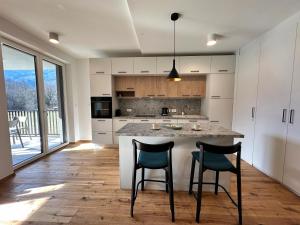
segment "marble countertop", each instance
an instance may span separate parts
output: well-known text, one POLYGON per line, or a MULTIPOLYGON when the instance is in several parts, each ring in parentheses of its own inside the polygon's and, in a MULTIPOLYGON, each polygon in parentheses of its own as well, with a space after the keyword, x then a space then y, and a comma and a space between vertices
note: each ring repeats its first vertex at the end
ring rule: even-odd
POLYGON ((193 124, 181 124, 183 129, 179 130, 175 130, 166 127, 166 124, 160 124, 160 130, 152 130, 152 124, 148 123, 129 123, 115 133, 119 136, 149 136, 154 137, 152 136, 163 137, 226 137, 243 138, 244 135, 234 131, 226 129, 220 126, 216 125, 208 125, 205 127, 203 126, 202 131, 196 131, 192 130, 193 124))
POLYGON ((157 115, 154 117, 144 116, 146 117, 139 116, 137 117, 133 115, 131 116, 127 116, 113 117, 113 119, 187 119, 191 120, 195 119, 200 120, 208 120, 208 117, 206 116, 200 115, 194 116, 196 115, 192 115, 192 117, 188 117, 189 115, 182 116, 182 115, 165 116, 157 115))

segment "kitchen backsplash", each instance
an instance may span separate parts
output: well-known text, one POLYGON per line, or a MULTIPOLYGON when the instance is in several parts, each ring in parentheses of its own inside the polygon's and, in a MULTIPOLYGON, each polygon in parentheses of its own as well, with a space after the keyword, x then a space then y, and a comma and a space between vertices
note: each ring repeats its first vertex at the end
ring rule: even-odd
POLYGON ((157 115, 161 113, 161 108, 166 107, 170 109, 176 109, 176 113, 174 112, 170 112, 170 114, 181 114, 183 110, 185 114, 200 114, 201 108, 201 100, 199 99, 150 99, 144 98, 142 99, 119 99, 119 107, 121 111, 122 115, 126 116, 130 115, 145 114, 153 114, 157 115), (129 112, 128 113, 127 109, 131 109, 133 111, 129 112))

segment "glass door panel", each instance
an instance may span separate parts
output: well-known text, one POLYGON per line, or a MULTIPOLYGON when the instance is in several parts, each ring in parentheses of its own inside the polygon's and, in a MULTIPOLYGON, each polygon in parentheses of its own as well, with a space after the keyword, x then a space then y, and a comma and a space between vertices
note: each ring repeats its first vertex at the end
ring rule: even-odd
POLYGON ((48 149, 52 149, 66 142, 65 133, 65 122, 63 102, 63 86, 62 71, 62 67, 53 63, 43 60, 43 71, 44 93, 45 111, 47 114, 46 118, 47 134, 47 139, 48 149))
POLYGON ((14 165, 18 164, 42 153, 42 138, 40 122, 40 110, 38 100, 38 90, 36 64, 36 57, 6 45, 2 45, 2 50, 5 82, 8 111, 8 115, 10 138, 12 154, 13 164, 14 165))

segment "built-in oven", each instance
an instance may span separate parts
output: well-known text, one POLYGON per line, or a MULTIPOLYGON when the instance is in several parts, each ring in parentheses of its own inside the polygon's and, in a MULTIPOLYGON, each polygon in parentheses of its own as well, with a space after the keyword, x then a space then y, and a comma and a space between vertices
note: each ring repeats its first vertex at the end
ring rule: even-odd
POLYGON ((112 118, 112 97, 91 97, 91 114, 92 118, 112 118))

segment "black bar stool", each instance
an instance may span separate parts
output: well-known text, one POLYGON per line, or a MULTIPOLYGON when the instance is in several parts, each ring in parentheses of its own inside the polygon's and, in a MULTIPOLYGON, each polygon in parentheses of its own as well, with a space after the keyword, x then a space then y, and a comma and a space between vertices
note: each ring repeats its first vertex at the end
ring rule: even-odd
POLYGON ((222 188, 228 196, 234 205, 238 208, 239 220, 239 224, 242 225, 242 215, 241 182, 241 170, 240 166, 241 148, 241 142, 231 146, 221 146, 213 145, 201 142, 197 142, 196 146, 201 150, 192 152, 192 157, 193 155, 191 170, 189 190, 189 194, 193 194, 193 184, 198 184, 198 192, 194 195, 197 201, 196 216, 196 222, 199 223, 200 217, 201 204, 202 190, 202 184, 206 184, 215 185, 215 194, 218 195, 218 187, 222 188), (219 172, 223 172, 228 171, 233 173, 237 175, 237 183, 238 199, 238 203, 235 202, 228 192, 223 186, 219 184, 219 172), (216 178, 215 183, 211 183, 203 182, 203 173, 207 170, 212 170, 216 172, 216 178), (236 161, 236 167, 226 158, 225 154, 233 154, 237 152, 236 161), (199 173, 198 182, 194 182, 194 177, 195 163, 197 160, 199 163, 199 173))
POLYGON ((173 185, 172 162, 172 149, 174 146, 174 142, 170 142, 166 143, 153 145, 154 144, 146 144, 133 139, 132 141, 133 145, 134 166, 133 171, 132 181, 131 200, 131 217, 133 217, 133 211, 135 200, 136 200, 139 186, 141 183, 141 190, 144 191, 144 183, 145 181, 165 183, 166 185, 166 192, 169 192, 170 209, 172 214, 172 222, 176 221, 175 220, 174 204, 173 185), (166 175, 165 181, 160 180, 146 179, 144 178, 145 174, 145 169, 165 169, 165 177, 166 175), (136 172, 138 169, 142 169, 142 177, 140 181, 136 184, 136 172), (140 152, 137 160, 137 150, 140 150, 140 152))

